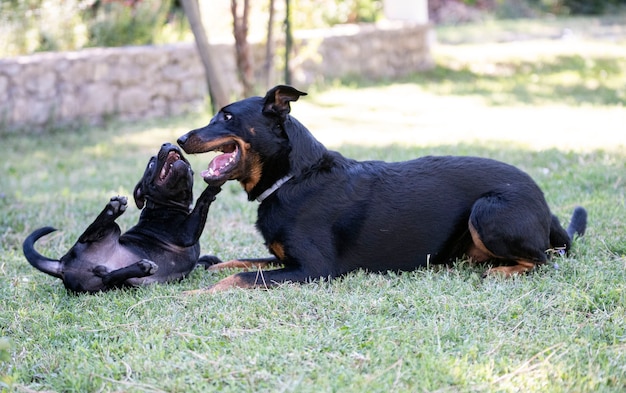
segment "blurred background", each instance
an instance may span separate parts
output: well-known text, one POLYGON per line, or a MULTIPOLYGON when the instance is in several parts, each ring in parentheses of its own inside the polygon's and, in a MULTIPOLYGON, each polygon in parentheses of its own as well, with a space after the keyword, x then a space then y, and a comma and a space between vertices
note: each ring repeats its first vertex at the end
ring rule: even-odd
MULTIPOLYGON (((90 47, 158 44, 193 39, 192 33, 186 20, 181 2, 177 0, 0 0, 0 57, 21 55, 44 51, 66 51, 90 47)), ((437 25, 453 25, 500 20, 559 18, 575 16, 611 16, 624 11, 626 0, 427 0, 428 20, 437 25)), ((291 0, 292 25, 294 30, 323 28, 340 24, 377 22, 385 17, 383 0, 291 0)), ((231 0, 200 0, 199 4, 205 21, 205 27, 211 39, 232 36, 231 0)), ((270 4, 268 0, 250 2, 249 35, 265 35, 270 4)), ((283 24, 286 1, 282 0, 271 1, 276 13, 280 15, 276 20, 277 25, 283 24)))
POLYGON ((443 95, 476 94, 496 105, 561 100, 568 103, 620 106, 626 102, 625 83, 626 0, 261 0, 0 0, 0 134, 27 130, 41 132, 51 128, 103 123, 109 119, 135 120, 164 117, 199 111, 213 112, 234 99, 262 93, 274 84, 287 83, 308 90, 338 86, 363 86, 373 83, 408 82, 443 95))

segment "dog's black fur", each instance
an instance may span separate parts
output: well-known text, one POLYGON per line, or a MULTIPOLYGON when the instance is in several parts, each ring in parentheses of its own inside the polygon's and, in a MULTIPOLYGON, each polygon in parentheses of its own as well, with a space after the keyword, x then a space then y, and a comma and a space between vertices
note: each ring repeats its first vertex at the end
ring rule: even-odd
MULTIPOLYGON (((205 224, 210 205, 222 188, 218 186, 208 186, 197 200, 194 210, 190 212, 193 201, 193 170, 177 146, 167 143, 162 145, 158 155, 151 158, 142 178, 134 189, 134 197, 137 208, 143 209, 137 224, 122 235, 116 220, 126 210, 127 198, 119 196, 112 198, 101 213, 80 237, 75 245, 59 260, 47 258, 36 251, 34 245, 38 239, 54 231, 51 227, 40 228, 28 236, 23 243, 23 251, 28 262, 40 271, 61 279, 67 289, 73 292, 96 292, 124 286, 135 286, 181 279, 190 273, 199 261, 200 247, 198 241, 205 224)), ((211 256, 203 256, 199 262, 210 264, 215 263, 211 256)))
POLYGON ((425 265, 447 263, 465 255, 478 262, 490 261, 500 266, 488 270, 487 274, 500 273, 506 276, 531 270, 547 261, 547 250, 559 248, 567 251, 575 234, 583 235, 586 225, 586 210, 576 208, 567 232, 550 210, 539 187, 527 174, 508 164, 485 158, 453 156, 436 157, 430 156, 404 162, 356 161, 326 149, 302 124, 289 115, 291 102, 306 94, 288 86, 276 86, 263 97, 253 97, 225 106, 205 127, 191 131, 179 139, 178 143, 188 153, 219 151, 224 153, 213 160, 202 176, 208 184, 233 179, 239 180, 251 201, 260 197, 257 225, 274 257, 264 260, 241 260, 221 263, 214 267, 247 267, 272 263, 283 265, 280 269, 257 272, 243 272, 220 281, 211 290, 216 291, 235 286, 242 287, 269 286, 287 281, 302 282, 319 278, 334 278, 358 268, 374 272, 411 270, 425 265))

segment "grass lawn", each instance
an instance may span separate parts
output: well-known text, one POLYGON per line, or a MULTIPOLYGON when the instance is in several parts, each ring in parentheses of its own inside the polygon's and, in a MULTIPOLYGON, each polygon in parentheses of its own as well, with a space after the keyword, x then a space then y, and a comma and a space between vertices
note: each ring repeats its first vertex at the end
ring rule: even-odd
MULTIPOLYGON (((437 68, 396 83, 345 82, 332 88, 309 89, 310 95, 293 104, 293 114, 327 145, 357 159, 403 160, 427 154, 477 155, 495 158, 517 165, 533 176, 543 189, 552 208, 565 224, 576 204, 590 211, 587 235, 576 241, 570 255, 530 275, 509 280, 479 278, 484 268, 459 261, 453 269, 427 269, 401 274, 374 275, 358 272, 331 282, 284 286, 271 290, 234 290, 216 295, 182 296, 182 291, 208 286, 232 272, 213 273, 197 270, 180 283, 82 296, 68 295, 60 281, 35 270, 22 258, 21 241, 35 228, 50 224, 60 230, 37 243, 43 255, 61 257, 114 194, 130 195, 150 156, 165 142, 209 121, 206 114, 129 124, 111 122, 105 126, 41 135, 2 136, 0 194, 0 391, 116 392, 421 392, 493 391, 512 392, 617 392, 626 389, 626 222, 626 48, 623 41, 577 41, 534 41, 445 45, 436 46, 437 68)), ((204 252, 226 258, 267 256, 254 224, 257 204, 248 202, 238 184, 228 184, 212 206, 201 242, 204 252)), ((132 206, 117 222, 126 229, 138 219, 139 211, 132 206)), ((197 173, 208 164, 208 155, 189 157, 197 173)), ((196 197, 203 187, 196 178, 196 197)))

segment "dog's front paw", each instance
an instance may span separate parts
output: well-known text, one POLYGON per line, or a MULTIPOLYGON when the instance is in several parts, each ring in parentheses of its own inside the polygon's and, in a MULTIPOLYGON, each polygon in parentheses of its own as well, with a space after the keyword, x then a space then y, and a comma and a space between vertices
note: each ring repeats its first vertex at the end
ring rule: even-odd
POLYGON ((226 183, 228 179, 224 178, 225 179, 214 180, 206 178, 203 179, 205 182, 209 187, 218 188, 218 189, 226 183))
POLYGON ((114 216, 118 216, 122 214, 126 210, 128 201, 125 196, 113 196, 110 200, 106 207, 107 211, 107 214, 114 216))
POLYGON ((137 262, 137 265, 141 270, 143 272, 147 275, 151 275, 155 274, 158 269, 158 265, 155 263, 151 261, 146 259, 142 259, 141 261, 137 262))

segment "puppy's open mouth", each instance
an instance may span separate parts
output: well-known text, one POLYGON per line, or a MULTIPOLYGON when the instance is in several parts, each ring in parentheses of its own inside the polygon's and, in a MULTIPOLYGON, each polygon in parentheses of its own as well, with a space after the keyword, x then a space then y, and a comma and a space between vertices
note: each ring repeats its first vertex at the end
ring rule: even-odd
POLYGON ((238 144, 233 141, 222 145, 213 151, 219 152, 223 153, 216 156, 209 164, 206 170, 202 171, 201 176, 207 181, 221 180, 227 177, 230 171, 234 169, 240 158, 240 152, 238 144))
POLYGON ((168 153, 168 154, 164 164, 161 169, 159 176, 159 182, 165 182, 169 176, 172 172, 172 169, 175 163, 181 159, 181 155, 177 151, 173 150, 168 153))

